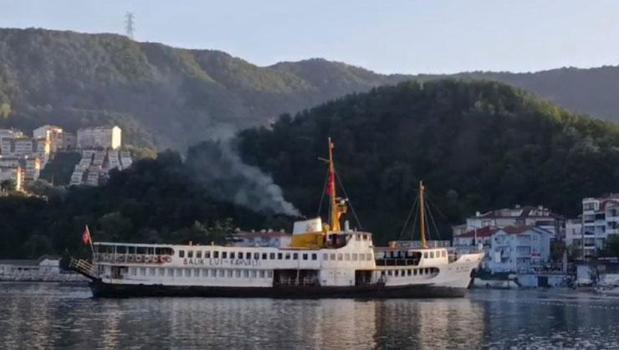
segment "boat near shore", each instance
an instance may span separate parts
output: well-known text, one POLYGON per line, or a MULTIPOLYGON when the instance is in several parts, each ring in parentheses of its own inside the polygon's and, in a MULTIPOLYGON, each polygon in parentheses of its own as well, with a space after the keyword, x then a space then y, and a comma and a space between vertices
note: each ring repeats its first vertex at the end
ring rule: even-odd
MULTIPOLYGON (((92 260, 71 259, 70 267, 90 279, 90 286, 95 297, 193 296, 198 297, 350 298, 428 298, 464 296, 470 284, 472 272, 478 268, 484 254, 480 252, 458 253, 448 248, 430 248, 425 240, 424 219, 421 220, 421 248, 375 247, 371 233, 350 229, 347 224, 341 227, 342 216, 347 210, 347 201, 336 195, 333 145, 329 139, 329 148, 327 193, 329 197, 329 223, 323 223, 320 217, 294 222, 290 245, 283 247, 245 247, 222 245, 182 245, 99 242, 92 243, 92 260)), ((420 215, 424 217, 423 200, 424 186, 420 183, 420 215)))

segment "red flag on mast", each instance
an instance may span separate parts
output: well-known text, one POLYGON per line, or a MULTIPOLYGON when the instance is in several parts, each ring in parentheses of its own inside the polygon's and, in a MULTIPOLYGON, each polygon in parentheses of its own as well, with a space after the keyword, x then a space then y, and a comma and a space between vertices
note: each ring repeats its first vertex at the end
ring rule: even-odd
POLYGON ((327 190, 327 194, 332 197, 335 193, 335 178, 334 173, 330 172, 329 175, 328 186, 327 190))
POLYGON ((82 241, 84 245, 91 245, 92 247, 92 242, 91 235, 89 229, 87 225, 85 225, 85 229, 82 236, 82 241))

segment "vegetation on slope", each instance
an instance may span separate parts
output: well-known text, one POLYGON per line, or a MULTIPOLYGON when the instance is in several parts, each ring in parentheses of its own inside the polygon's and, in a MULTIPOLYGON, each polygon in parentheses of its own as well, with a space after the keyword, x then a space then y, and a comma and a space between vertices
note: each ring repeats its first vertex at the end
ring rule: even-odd
MULTIPOLYGON (((162 149, 168 147, 181 148, 208 139, 221 138, 243 128, 269 124, 273 116, 295 112, 353 92, 364 92, 375 86, 397 83, 407 79, 428 80, 442 77, 434 75, 430 76, 380 75, 364 69, 321 59, 279 63, 266 67, 259 67, 220 51, 179 49, 155 43, 139 43, 120 35, 102 34, 85 34, 37 29, 0 29, 0 127, 12 126, 29 130, 46 123, 57 124, 72 131, 81 126, 118 124, 123 128, 125 143, 162 149)), ((582 112, 612 120, 619 118, 619 67, 602 67, 587 70, 570 68, 523 74, 480 72, 457 74, 461 78, 496 80, 524 88, 573 111, 582 112)))
POLYGON ((67 190, 48 188, 44 189, 48 199, 15 195, 0 197, 0 258, 36 258, 42 254, 61 253, 67 249, 73 253, 88 253, 87 249, 81 247, 81 235, 85 225, 89 226, 95 241, 156 242, 179 243, 193 242, 207 245, 212 241, 221 242, 227 234, 238 226, 249 229, 266 227, 288 228, 289 222, 286 217, 267 214, 259 214, 231 204, 214 200, 203 186, 188 177, 189 169, 177 153, 163 152, 155 159, 145 159, 135 162, 132 167, 122 172, 113 171, 107 184, 100 187, 71 187, 67 190))
MULTIPOLYGON (((604 66, 600 67, 583 69, 570 67, 530 73, 488 72, 479 72, 461 73, 448 76, 453 78, 494 80, 527 90, 536 94, 573 112, 586 114, 603 119, 613 121, 619 121, 619 101, 616 97, 619 92, 619 66, 604 66)), ((433 75, 420 75, 413 78, 426 81, 439 79, 447 76, 433 75)))
POLYGON ((364 228, 374 231, 382 241, 398 238, 404 221, 415 198, 418 181, 423 180, 426 184, 436 220, 442 228, 442 238, 450 234, 448 224, 455 224, 476 211, 518 204, 544 205, 567 215, 577 215, 582 197, 619 190, 619 129, 616 125, 571 114, 553 105, 539 100, 524 92, 499 83, 445 80, 424 83, 410 82, 391 87, 376 88, 367 93, 352 95, 300 113, 293 117, 284 114, 271 128, 256 128, 240 133, 240 149, 246 162, 257 165, 272 175, 276 183, 283 187, 285 196, 306 215, 315 215, 325 176, 325 166, 316 158, 326 154, 326 138, 332 137, 336 146, 337 168, 364 228))
POLYGON ((86 125, 105 124, 117 124, 121 126, 129 143, 140 146, 174 147, 178 148, 235 131, 239 128, 264 124, 271 117, 289 111, 296 111, 354 91, 365 91, 374 86, 395 82, 403 78, 380 75, 347 65, 318 60, 295 63, 290 65, 337 66, 337 70, 327 70, 322 74, 314 69, 297 71, 281 66, 259 67, 219 51, 178 49, 155 43, 139 43, 120 35, 102 34, 85 34, 35 29, 0 29, 0 126, 11 126, 31 129, 45 123, 57 124, 70 130, 86 125))

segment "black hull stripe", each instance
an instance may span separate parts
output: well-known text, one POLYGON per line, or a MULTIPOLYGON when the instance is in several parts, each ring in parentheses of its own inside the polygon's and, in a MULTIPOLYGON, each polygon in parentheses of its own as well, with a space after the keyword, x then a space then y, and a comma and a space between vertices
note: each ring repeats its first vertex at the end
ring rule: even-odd
POLYGON ((118 284, 111 284, 93 280, 90 284, 94 297, 124 298, 129 297, 201 297, 278 298, 305 299, 328 298, 366 298, 373 299, 396 298, 439 298, 462 297, 467 293, 465 288, 440 287, 428 285, 410 286, 389 286, 391 287, 373 285, 367 286, 341 287, 222 287, 188 286, 140 285, 118 284))

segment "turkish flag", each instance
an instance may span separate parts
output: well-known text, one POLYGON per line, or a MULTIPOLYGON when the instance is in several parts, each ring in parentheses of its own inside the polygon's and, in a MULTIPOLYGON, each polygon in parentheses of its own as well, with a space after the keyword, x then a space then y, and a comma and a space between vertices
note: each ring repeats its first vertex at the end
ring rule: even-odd
POLYGON ((88 227, 86 224, 85 229, 82 235, 82 241, 84 245, 92 245, 92 241, 90 232, 88 227))
POLYGON ((332 172, 330 172, 329 175, 329 179, 328 183, 327 194, 332 197, 334 196, 335 192, 335 174, 332 172))

